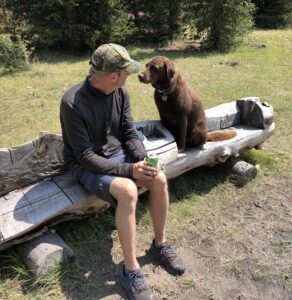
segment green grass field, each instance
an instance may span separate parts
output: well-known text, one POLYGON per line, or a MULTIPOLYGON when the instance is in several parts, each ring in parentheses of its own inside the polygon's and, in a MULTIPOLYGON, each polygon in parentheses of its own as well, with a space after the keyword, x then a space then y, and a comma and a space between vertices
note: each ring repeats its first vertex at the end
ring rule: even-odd
MULTIPOLYGON (((168 228, 169 239, 176 244, 192 268, 182 277, 173 279, 159 271, 155 273, 148 264, 144 267, 151 274, 149 281, 159 299, 291 299, 292 291, 292 210, 292 150, 292 29, 289 30, 256 31, 249 35, 244 44, 232 53, 203 52, 177 44, 160 49, 132 46, 128 47, 131 56, 143 64, 155 55, 165 55, 174 61, 177 70, 196 88, 206 108, 248 96, 257 96, 274 107, 276 130, 271 138, 264 143, 263 150, 246 152, 243 156, 249 162, 260 165, 258 177, 239 190, 220 167, 195 169, 169 182, 171 201, 168 228)), ((59 225, 56 230, 77 253, 77 260, 69 266, 58 266, 45 277, 36 279, 29 273, 18 259, 15 249, 11 249, 0 254, 0 299, 22 299, 26 300, 53 299, 119 299, 123 295, 115 276, 122 257, 115 228, 113 212, 109 210, 101 216, 59 225)), ((83 80, 88 71, 88 56, 70 56, 48 53, 37 56, 30 71, 7 73, 0 65, 0 148, 10 147, 32 140, 41 130, 60 134, 59 105, 62 95, 70 86, 83 80)), ((153 99, 152 86, 140 84, 136 76, 129 76, 127 86, 130 95, 134 120, 159 119, 153 99)), ((148 194, 143 194, 138 209, 138 251, 140 256, 151 240, 151 221, 147 202, 148 194)))

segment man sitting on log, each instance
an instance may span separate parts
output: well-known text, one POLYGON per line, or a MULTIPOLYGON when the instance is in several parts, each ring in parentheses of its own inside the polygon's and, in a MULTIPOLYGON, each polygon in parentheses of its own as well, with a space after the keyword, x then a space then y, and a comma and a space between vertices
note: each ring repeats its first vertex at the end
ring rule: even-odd
POLYGON ((80 183, 91 193, 108 202, 116 209, 115 216, 117 229, 124 257, 124 266, 120 279, 122 285, 133 299, 155 299, 145 280, 136 257, 136 209, 138 197, 137 187, 146 187, 150 193, 150 208, 154 230, 154 238, 150 249, 154 255, 171 274, 183 274, 185 270, 185 265, 166 241, 165 229, 169 202, 167 180, 163 172, 158 168, 147 166, 144 161, 147 153, 134 128, 130 111, 129 95, 124 87, 128 75, 139 72, 141 68, 139 63, 131 59, 126 49, 119 45, 113 44, 104 44, 97 48, 91 57, 89 74, 84 82, 69 89, 62 98, 60 115, 64 145, 64 151, 65 163, 69 166, 80 183))

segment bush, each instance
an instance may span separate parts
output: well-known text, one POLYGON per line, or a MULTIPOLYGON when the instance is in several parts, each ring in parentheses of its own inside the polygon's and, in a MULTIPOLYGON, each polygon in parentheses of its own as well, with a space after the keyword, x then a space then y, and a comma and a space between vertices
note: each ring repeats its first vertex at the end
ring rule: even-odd
POLYGON ((188 1, 189 11, 186 15, 187 19, 193 18, 193 21, 198 33, 198 36, 207 47, 213 49, 217 49, 221 51, 227 51, 237 46, 241 43, 244 36, 252 29, 253 25, 252 15, 254 10, 254 4, 251 3, 251 0, 195 0, 191 1, 188 1))
POLYGON ((82 51, 95 48, 98 44, 106 42, 114 42, 119 43, 125 41, 130 34, 132 33, 133 29, 129 21, 129 18, 124 8, 124 0, 92 0, 88 1, 78 0, 49 0, 47 1, 33 0, 22 1, 18 0, 7 0, 6 4, 13 14, 16 19, 27 23, 27 29, 25 36, 32 44, 36 48, 51 48, 67 50, 82 51))
POLYGON ((128 5, 126 7, 129 13, 130 18, 133 22, 135 31, 132 37, 142 41, 159 43, 172 40, 178 35, 180 34, 181 26, 181 19, 184 3, 183 1, 175 0, 127 0, 128 5))
POLYGON ((0 37, 0 62, 4 64, 5 69, 14 70, 23 70, 29 68, 29 59, 31 52, 28 50, 26 42, 22 40, 20 36, 11 37, 10 35, 2 34, 0 37))
POLYGON ((255 15, 255 23, 258 28, 270 29, 274 29, 287 27, 292 25, 292 5, 291 0, 269 0, 265 1, 259 0, 253 0, 257 8, 255 15))

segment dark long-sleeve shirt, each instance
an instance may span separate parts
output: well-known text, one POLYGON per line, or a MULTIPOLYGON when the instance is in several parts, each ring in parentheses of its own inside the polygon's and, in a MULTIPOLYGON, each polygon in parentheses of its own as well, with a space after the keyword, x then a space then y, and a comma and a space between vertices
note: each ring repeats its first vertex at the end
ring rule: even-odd
POLYGON ((64 156, 65 162, 70 168, 82 167, 95 172, 119 176, 132 177, 133 171, 133 164, 127 163, 116 163, 106 158, 122 148, 128 151, 135 161, 141 161, 147 154, 142 142, 139 139, 133 124, 130 109, 129 97, 127 92, 123 87, 108 95, 97 89, 91 86, 87 77, 84 82, 69 89, 62 98, 60 109, 60 116, 64 146, 64 156))

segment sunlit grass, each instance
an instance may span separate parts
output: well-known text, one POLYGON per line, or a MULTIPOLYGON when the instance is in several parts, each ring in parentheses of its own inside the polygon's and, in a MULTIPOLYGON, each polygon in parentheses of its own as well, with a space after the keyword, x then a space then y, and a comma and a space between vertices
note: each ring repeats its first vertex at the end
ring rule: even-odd
MULTIPOLYGON (((228 176, 220 167, 195 169, 169 182, 170 202, 168 233, 170 240, 182 241, 186 233, 192 236, 199 235, 208 238, 210 230, 214 235, 228 225, 227 236, 230 240, 240 240, 242 233, 241 229, 242 216, 239 211, 234 221, 226 208, 226 215, 221 216, 220 202, 240 208, 240 203, 247 198, 260 197, 261 182, 268 173, 270 182, 280 174, 285 174, 291 178, 292 114, 292 30, 277 31, 255 31, 246 40, 244 45, 233 52, 226 54, 214 52, 201 52, 195 49, 184 50, 173 47, 154 49, 150 47, 132 46, 128 48, 131 55, 143 64, 156 55, 165 55, 173 60, 177 69, 198 91, 206 108, 248 96, 257 96, 274 106, 276 129, 271 138, 264 143, 263 151, 250 150, 241 155, 245 160, 255 165, 260 165, 259 175, 239 192, 233 186, 228 176), (208 229, 202 222, 208 219, 208 229), (195 218, 198 223, 192 223, 195 218)), ((88 71, 88 56, 70 56, 44 53, 37 59, 30 70, 13 74, 7 73, 0 67, 0 147, 9 147, 29 141, 36 137, 40 131, 49 131, 53 133, 60 133, 59 115, 59 105, 61 97, 69 87, 83 80, 88 71)), ((76 281, 67 278, 67 268, 58 265, 44 277, 36 278, 25 268, 15 253, 10 251, 0 256, 0 299, 42 300, 47 299, 65 299, 62 289, 63 285, 75 287, 76 281)), ((97 245, 99 250, 108 247, 110 237, 117 239, 113 210, 110 210, 100 216, 58 225, 58 230, 65 241, 78 252, 90 245, 97 245)), ((131 99, 133 116, 135 121, 141 120, 158 119, 158 113, 153 100, 153 87, 138 82, 137 75, 128 77, 127 86, 131 99)), ((137 218, 137 231, 147 242, 151 235, 151 218, 148 201, 149 196, 147 193, 142 196, 138 205, 137 218)), ((232 268, 236 271, 239 267, 228 258, 222 257, 222 266, 232 268)), ((71 277, 73 270, 78 269, 75 265, 69 273, 71 277)))

